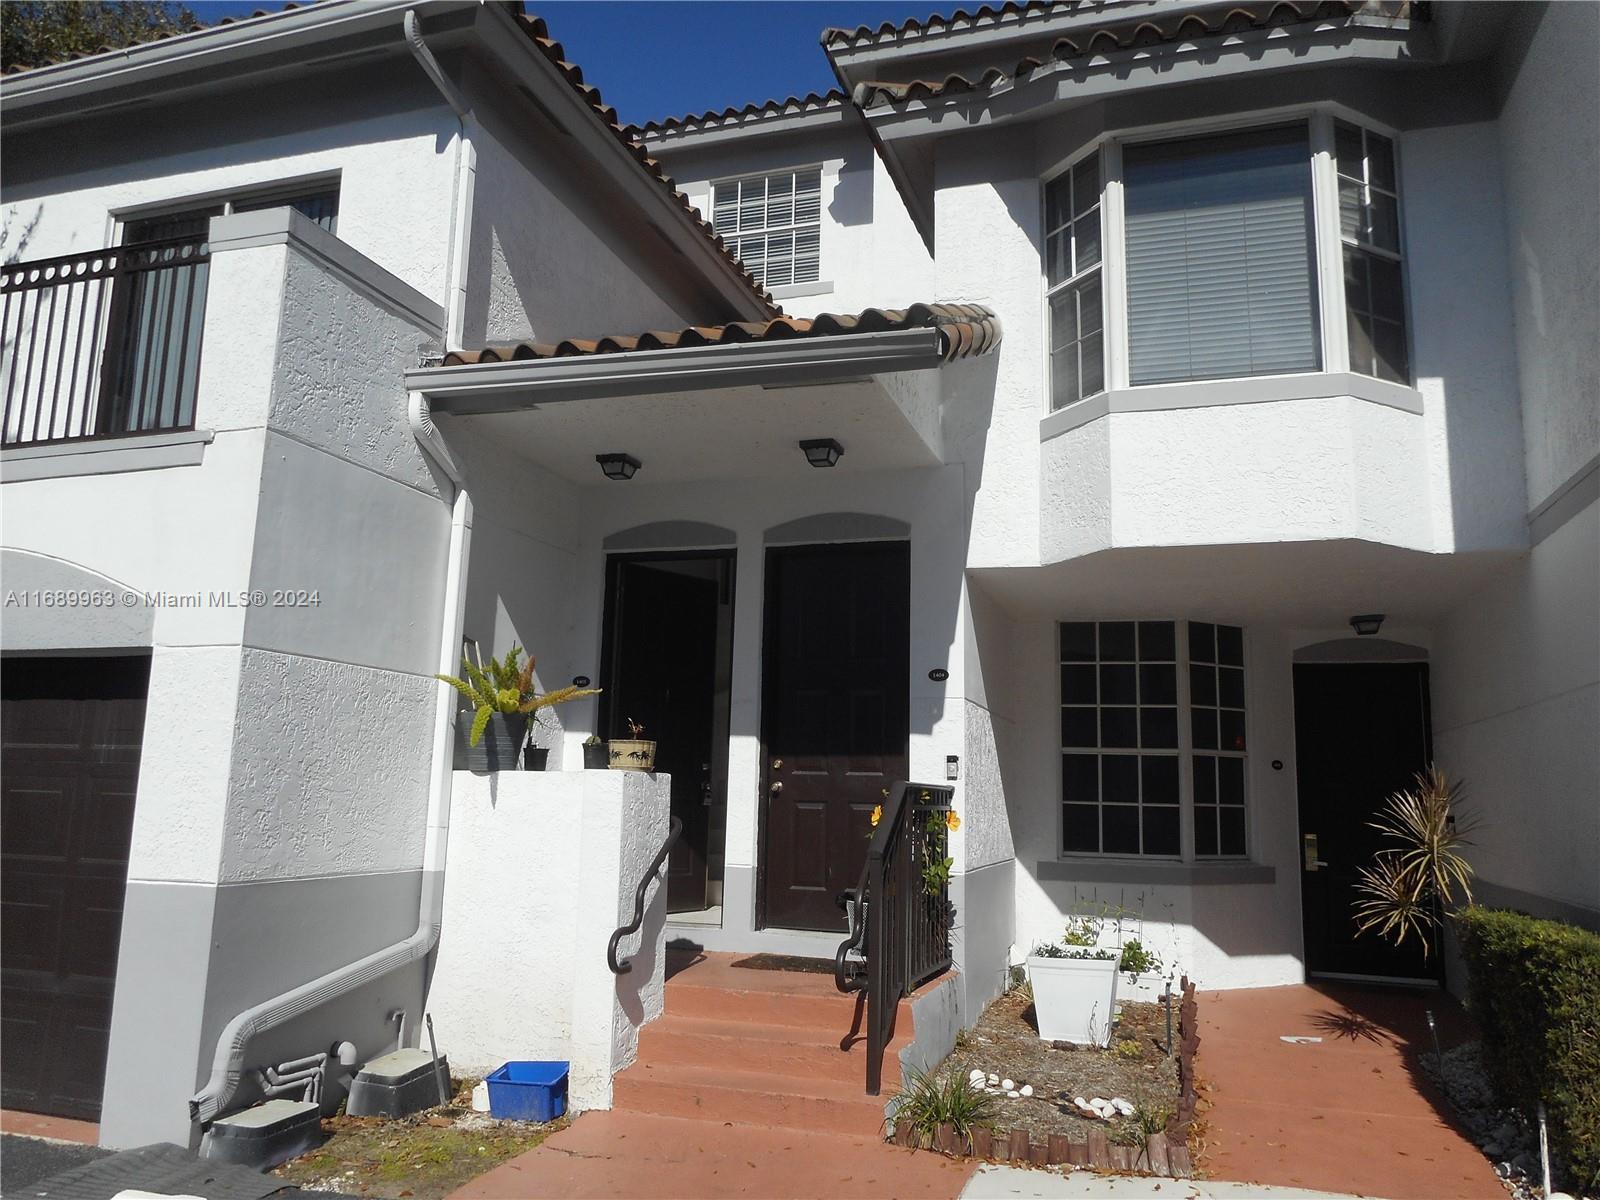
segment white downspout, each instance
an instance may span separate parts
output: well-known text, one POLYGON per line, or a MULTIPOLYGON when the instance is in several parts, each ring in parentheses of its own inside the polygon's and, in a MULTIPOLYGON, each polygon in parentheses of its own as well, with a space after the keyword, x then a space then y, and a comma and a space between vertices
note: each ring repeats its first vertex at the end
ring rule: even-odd
MULTIPOLYGON (((432 773, 430 779, 421 894, 417 927, 410 937, 235 1015, 217 1041, 210 1078, 189 1102, 190 1120, 204 1126, 222 1114, 236 1094, 244 1070, 247 1047, 257 1035, 426 958, 437 947, 442 919, 444 875, 452 786, 455 693, 443 682, 436 683, 432 773)), ((460 121, 447 264, 445 349, 460 348, 465 308, 467 263, 475 173, 475 152, 470 135, 472 112, 422 40, 414 10, 404 16, 405 43, 460 121)), ((419 445, 438 465, 454 487, 437 672, 455 674, 462 636, 472 508, 462 473, 433 423, 427 398, 418 392, 410 394, 407 417, 419 445)))

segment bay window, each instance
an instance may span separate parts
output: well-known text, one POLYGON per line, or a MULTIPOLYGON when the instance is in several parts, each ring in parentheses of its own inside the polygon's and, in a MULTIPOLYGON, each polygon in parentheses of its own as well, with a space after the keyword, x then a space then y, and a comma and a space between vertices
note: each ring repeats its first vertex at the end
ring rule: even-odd
POLYGON ((1245 788, 1246 750, 1243 632, 1239 627, 1196 622, 1158 621, 1062 622, 1059 627, 1062 819, 1060 849, 1065 854, 1183 858, 1184 826, 1190 825, 1192 853, 1197 858, 1243 857, 1247 853, 1245 788))
POLYGON ((1397 165, 1393 140, 1347 120, 1318 112, 1242 130, 1110 139, 1044 183, 1044 271, 1049 311, 1050 407, 1056 411, 1108 390, 1276 375, 1351 371, 1402 384, 1409 384, 1397 165))

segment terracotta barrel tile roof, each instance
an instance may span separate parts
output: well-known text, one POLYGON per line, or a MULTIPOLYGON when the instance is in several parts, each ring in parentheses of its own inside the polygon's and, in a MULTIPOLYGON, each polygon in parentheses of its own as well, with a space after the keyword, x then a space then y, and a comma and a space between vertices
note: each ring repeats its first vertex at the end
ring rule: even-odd
POLYGON ((749 120, 840 108, 849 99, 844 92, 834 89, 824 94, 810 93, 803 97, 790 96, 781 100, 775 99, 696 114, 669 117, 624 127, 624 132, 633 137, 646 139, 668 133, 744 122, 749 120))
MULTIPOLYGON (((1427 6, 1415 0, 1271 0, 1259 3, 1242 3, 1205 12, 1177 13, 1107 25, 1056 38, 1045 57, 1031 56, 1013 64, 935 78, 904 81, 876 80, 857 84, 855 98, 862 108, 987 90, 1025 78, 1042 67, 1127 50, 1135 50, 1294 25, 1342 22, 1358 17, 1392 21, 1422 19, 1427 6)), ((1050 14, 1075 11, 1072 4, 1040 2, 980 10, 970 16, 959 12, 942 23, 956 29, 958 20, 975 29, 984 19, 992 23, 1008 15, 1050 14)), ((851 45, 899 36, 918 23, 912 22, 894 29, 860 30, 845 35, 851 45)))
POLYGON ((990 308, 974 304, 917 304, 905 309, 869 308, 857 315, 823 314, 814 318, 780 317, 764 322, 744 322, 587 339, 567 339, 554 344, 526 342, 448 353, 442 362, 447 366, 726 345, 754 342, 770 342, 926 328, 938 329, 941 336, 941 353, 946 361, 991 353, 1001 342, 1001 326, 990 308))

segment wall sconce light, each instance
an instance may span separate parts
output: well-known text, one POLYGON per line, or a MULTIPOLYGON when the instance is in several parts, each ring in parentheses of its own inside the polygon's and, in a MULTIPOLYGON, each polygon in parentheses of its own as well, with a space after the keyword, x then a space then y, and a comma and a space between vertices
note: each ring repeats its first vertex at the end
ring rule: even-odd
POLYGON ((1349 623, 1358 636, 1368 636, 1377 634, 1385 618, 1385 614, 1368 614, 1354 616, 1350 619, 1349 623))
POLYGON ((830 468, 835 466, 843 452, 839 442, 831 438, 800 441, 799 446, 810 465, 815 468, 830 468))
POLYGON ((608 479, 623 481, 631 479, 641 465, 639 460, 625 453, 608 453, 596 455, 596 459, 608 479))

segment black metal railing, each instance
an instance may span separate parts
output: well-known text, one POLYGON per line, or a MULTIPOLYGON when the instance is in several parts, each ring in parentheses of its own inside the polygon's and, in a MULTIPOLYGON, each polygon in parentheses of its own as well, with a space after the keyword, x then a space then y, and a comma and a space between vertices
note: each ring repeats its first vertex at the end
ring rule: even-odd
POLYGON ((835 981, 841 992, 865 991, 866 1091, 871 1095, 881 1094, 883 1053, 891 1037, 900 999, 951 966, 947 819, 954 791, 950 787, 900 782, 889 789, 857 887, 839 897, 849 916, 849 934, 835 956, 835 981))
POLYGON ((203 235, 146 242, 0 267, 0 377, 4 385, 3 442, 7 446, 193 429, 209 265, 209 248, 203 235))
POLYGON ((607 953, 607 964, 612 973, 620 976, 633 970, 631 960, 617 960, 617 950, 622 939, 638 931, 642 926, 645 908, 645 898, 649 884, 657 878, 661 869, 682 831, 682 821, 675 816, 670 819, 669 832, 660 849, 642 876, 636 888, 633 915, 630 922, 616 929, 609 939, 607 953))

